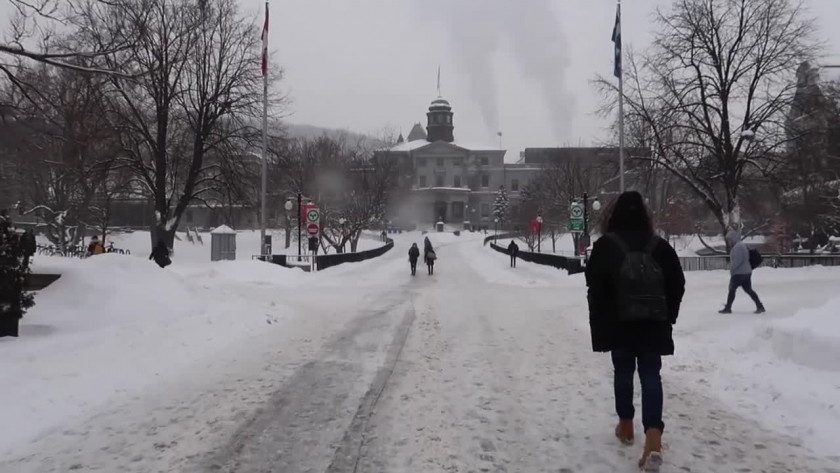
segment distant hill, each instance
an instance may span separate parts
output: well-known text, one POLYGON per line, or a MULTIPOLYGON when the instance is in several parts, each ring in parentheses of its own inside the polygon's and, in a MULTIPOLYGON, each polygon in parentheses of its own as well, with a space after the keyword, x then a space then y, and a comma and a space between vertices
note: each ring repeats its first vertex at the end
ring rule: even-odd
POLYGON ((284 123, 283 126, 287 135, 291 138, 310 139, 319 137, 325 135, 331 138, 335 139, 343 137, 349 142, 355 142, 359 140, 369 149, 377 149, 385 146, 381 139, 348 130, 328 128, 304 124, 284 123))

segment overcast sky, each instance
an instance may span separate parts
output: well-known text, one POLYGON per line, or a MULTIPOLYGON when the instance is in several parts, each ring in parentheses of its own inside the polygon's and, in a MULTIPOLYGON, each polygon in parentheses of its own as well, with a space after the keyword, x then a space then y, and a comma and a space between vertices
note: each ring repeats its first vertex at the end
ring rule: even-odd
MULTIPOLYGON (((606 122, 593 114, 601 101, 589 82, 599 73, 611 78, 613 46, 610 39, 615 13, 615 0, 271 0, 270 50, 273 62, 285 68, 286 76, 280 86, 291 98, 286 121, 376 134, 387 126, 406 135, 414 122, 424 122, 429 103, 437 96, 436 83, 437 69, 441 67, 442 95, 450 101, 454 110, 456 140, 498 146, 497 131, 503 131, 503 147, 509 150, 507 160, 515 160, 524 147, 598 144, 606 138, 606 122)), ((623 36, 625 45, 642 51, 650 39, 652 11, 658 5, 667 5, 671 0, 625 0, 623 7, 623 36)), ((840 64, 840 0, 804 0, 812 15, 817 17, 826 43, 827 63, 840 64)), ((262 0, 240 0, 244 10, 262 24, 262 0)), ((0 14, 5 17, 10 9, 6 0, 0 0, 0 14)))
MULTIPOLYGON (((287 72, 282 87, 291 97, 288 121, 371 133, 388 126, 407 134, 413 122, 424 122, 428 103, 437 96, 436 83, 437 67, 441 67, 442 95, 451 102, 455 116, 456 140, 497 145, 496 129, 503 132, 503 146, 509 150, 507 160, 513 160, 524 147, 588 144, 597 144, 606 137, 605 122, 594 115, 600 99, 588 82, 597 74, 611 76, 613 47, 610 39, 615 13, 615 0, 271 0, 271 55, 287 72)), ((652 10, 670 0, 631 0, 623 4, 623 36, 625 44, 641 51, 650 39, 652 10)), ((806 0, 811 12, 821 20, 821 31, 828 42, 827 53, 840 60, 840 32, 834 23, 840 18, 840 0, 806 0)), ((261 9, 261 0, 240 0, 251 13, 261 9)))

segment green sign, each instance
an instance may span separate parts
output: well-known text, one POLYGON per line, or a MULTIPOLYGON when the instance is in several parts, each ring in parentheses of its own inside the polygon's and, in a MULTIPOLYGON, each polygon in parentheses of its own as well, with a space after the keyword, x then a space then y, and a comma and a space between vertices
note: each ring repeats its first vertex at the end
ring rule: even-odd
POLYGON ((320 213, 319 209, 313 208, 314 209, 310 209, 307 213, 307 221, 310 223, 318 223, 320 219, 320 213))
POLYGON ((581 223, 584 216, 584 209, 582 203, 572 203, 570 206, 570 219, 574 221, 580 219, 581 223))
POLYGON ((584 220, 582 219, 571 219, 570 222, 569 226, 569 230, 572 232, 583 232, 584 230, 584 220))

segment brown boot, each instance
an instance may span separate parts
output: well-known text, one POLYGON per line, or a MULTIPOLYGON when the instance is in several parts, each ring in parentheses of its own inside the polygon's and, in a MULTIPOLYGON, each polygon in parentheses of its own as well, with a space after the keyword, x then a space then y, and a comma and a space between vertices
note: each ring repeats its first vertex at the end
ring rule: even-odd
POLYGON ((621 419, 615 429, 615 434, 622 444, 627 445, 632 445, 634 441, 634 425, 632 419, 627 420, 621 419))
POLYGON ((643 471, 658 472, 662 463, 662 431, 658 429, 648 428, 646 432, 645 444, 643 454, 639 462, 639 466, 643 471))

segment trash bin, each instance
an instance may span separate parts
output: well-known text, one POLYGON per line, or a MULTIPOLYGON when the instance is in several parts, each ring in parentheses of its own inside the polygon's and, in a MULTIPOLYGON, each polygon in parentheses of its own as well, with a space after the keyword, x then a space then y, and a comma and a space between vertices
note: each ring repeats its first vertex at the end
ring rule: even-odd
POLYGON ((436 231, 439 232, 443 232, 444 230, 444 222, 440 221, 439 220, 436 224, 436 231))
POLYGON ((211 261, 232 260, 236 260, 236 232, 225 224, 211 231, 211 261))

